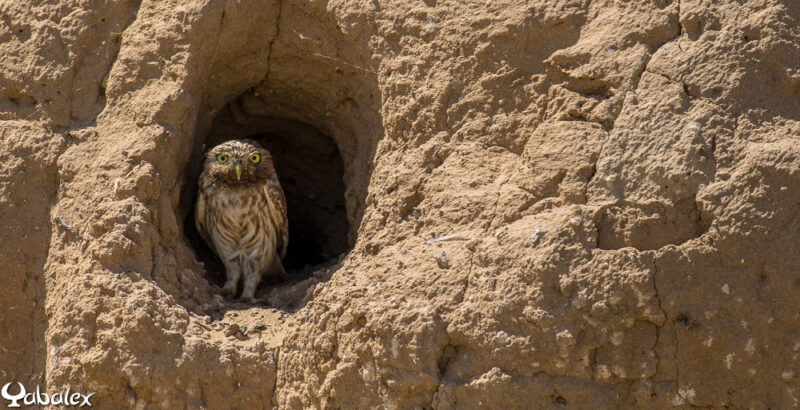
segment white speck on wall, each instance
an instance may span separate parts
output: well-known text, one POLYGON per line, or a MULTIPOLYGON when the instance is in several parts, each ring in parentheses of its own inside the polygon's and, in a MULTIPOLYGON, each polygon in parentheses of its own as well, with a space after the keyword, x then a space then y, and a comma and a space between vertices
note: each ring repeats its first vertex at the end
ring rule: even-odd
POLYGON ((781 376, 784 380, 788 380, 794 377, 795 376, 795 372, 792 370, 784 370, 781 375, 781 376))
POLYGON ((724 294, 730 294, 730 286, 726 283, 722 285, 721 290, 724 294))
POLYGON ((703 343, 706 347, 711 347, 713 343, 713 336, 709 335, 703 343))
POLYGON ((624 335, 623 332, 618 331, 614 331, 610 339, 611 343, 615 346, 618 346, 622 344, 624 335))
POLYGON ((498 331, 496 335, 496 340, 502 345, 508 345, 509 343, 509 335, 504 331, 498 331))
POLYGON ((597 365, 596 368, 597 377, 601 379, 607 379, 611 377, 611 373, 606 365, 602 364, 601 365, 597 365))
POLYGON ((673 398, 671 402, 673 406, 679 406, 685 404, 685 401, 680 395, 676 394, 673 398))
POLYGON ((750 354, 753 354, 755 351, 754 341, 753 338, 749 338, 747 342, 745 347, 745 351, 750 354))
POLYGON ((743 320, 741 320, 740 323, 741 327, 745 329, 746 329, 748 325, 747 321, 743 320))
POLYGON ((427 19, 426 24, 426 28, 429 30, 433 30, 436 28, 436 24, 434 18, 431 16, 430 15, 427 19))
POLYGON ((683 388, 679 388, 678 393, 681 397, 687 400, 691 401, 695 397, 696 393, 695 389, 688 387, 681 387, 683 388))
POLYGON ((369 381, 374 381, 375 371, 374 373, 373 365, 371 362, 367 362, 362 370, 362 376, 364 380, 369 381))
POLYGON ((758 372, 755 369, 751 368, 752 369, 748 369, 750 370, 748 371, 751 376, 753 376, 758 372))
POLYGON ((538 245, 544 235, 544 232, 539 226, 535 227, 534 231, 531 237, 531 242, 534 247, 538 245))
POLYGON ((391 343, 392 353, 393 357, 397 358, 399 354, 399 343, 396 338, 392 338, 391 343))
POLYGON ((633 288, 635 295, 636 293, 637 301, 637 307, 641 307, 646 305, 646 303, 650 298, 650 296, 646 294, 637 288, 633 288))
POLYGON ((571 346, 575 344, 574 336, 572 335, 570 331, 565 329, 560 332, 556 336, 556 341, 558 345, 563 346, 571 346))
POLYGON ((726 366, 726 368, 730 370, 732 366, 733 358, 735 357, 735 353, 729 353, 724 360, 724 362, 726 366))

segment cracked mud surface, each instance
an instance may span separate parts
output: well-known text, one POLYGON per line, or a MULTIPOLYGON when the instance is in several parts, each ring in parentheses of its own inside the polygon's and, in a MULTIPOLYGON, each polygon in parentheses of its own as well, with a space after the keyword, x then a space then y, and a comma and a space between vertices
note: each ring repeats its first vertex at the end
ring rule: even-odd
POLYGON ((690 407, 791 408, 800 401, 800 207, 800 7, 791 1, 585 1, 446 2, 193 0, 184 2, 100 1, 0 5, 0 204, 0 260, 8 294, 0 303, 0 383, 20 379, 25 385, 93 392, 97 408, 539 408, 690 407), (323 135, 337 145, 342 183, 338 237, 316 238, 334 251, 327 262, 298 270, 290 283, 261 287, 255 306, 219 298, 213 268, 202 263, 185 232, 202 147, 246 126, 268 135, 278 123, 283 134, 323 135))

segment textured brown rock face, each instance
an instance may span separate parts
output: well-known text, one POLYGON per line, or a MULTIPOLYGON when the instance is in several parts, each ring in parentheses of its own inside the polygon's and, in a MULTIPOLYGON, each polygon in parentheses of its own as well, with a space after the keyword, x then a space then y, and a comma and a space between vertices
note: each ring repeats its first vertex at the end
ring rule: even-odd
POLYGON ((800 3, 789 0, 709 1, 700 0, 457 2, 195 0, 185 1, 70 1, 0 2, 0 267, 7 294, 0 302, 0 384, 19 379, 26 385, 95 393, 91 403, 97 408, 413 408, 503 408, 729 406, 740 408, 790 408, 800 399, 800 3), (198 159, 205 145, 243 134, 265 137, 283 157, 295 183, 296 207, 328 262, 287 284, 262 288, 264 303, 248 307, 216 297, 218 274, 192 239, 191 210, 198 159), (319 162, 316 174, 302 173, 319 162))

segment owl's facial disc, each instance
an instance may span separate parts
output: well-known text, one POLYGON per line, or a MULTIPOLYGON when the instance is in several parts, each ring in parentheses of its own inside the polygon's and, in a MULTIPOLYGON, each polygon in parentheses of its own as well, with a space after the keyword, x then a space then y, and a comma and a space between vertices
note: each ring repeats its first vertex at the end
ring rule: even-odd
POLYGON ((245 140, 234 140, 219 145, 213 148, 208 154, 206 161, 209 173, 213 175, 215 180, 234 186, 245 186, 256 183, 270 177, 271 166, 269 153, 254 142, 245 140))

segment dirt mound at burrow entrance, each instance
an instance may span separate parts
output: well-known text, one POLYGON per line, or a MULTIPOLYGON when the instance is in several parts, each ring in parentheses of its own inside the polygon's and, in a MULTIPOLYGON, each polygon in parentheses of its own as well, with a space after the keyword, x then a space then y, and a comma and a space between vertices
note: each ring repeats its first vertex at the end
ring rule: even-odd
POLYGON ((222 1, 3 4, 0 23, 0 262, 8 295, 0 301, 0 384, 19 380, 29 389, 93 391, 92 404, 100 408, 290 408, 317 407, 458 408, 672 406, 792 407, 800 397, 800 213, 800 6, 791 1, 565 1, 420 3, 226 0, 222 1), (239 137, 256 138, 272 151, 289 201, 291 282, 262 286, 254 306, 224 300, 218 294, 222 267, 194 232, 191 213, 202 151, 213 144, 239 137))

